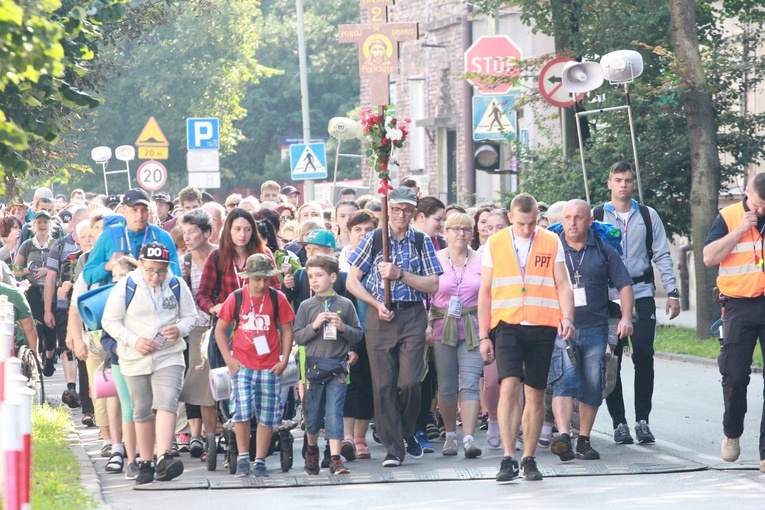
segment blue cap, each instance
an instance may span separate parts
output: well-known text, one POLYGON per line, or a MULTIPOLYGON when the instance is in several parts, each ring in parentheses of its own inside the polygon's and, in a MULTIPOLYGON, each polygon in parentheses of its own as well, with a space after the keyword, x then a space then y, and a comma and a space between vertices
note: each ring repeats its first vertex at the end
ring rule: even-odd
POLYGON ((305 242, 299 242, 298 244, 302 246, 309 244, 313 244, 334 249, 336 249, 336 243, 335 236, 329 230, 323 229, 316 229, 308 234, 305 242))

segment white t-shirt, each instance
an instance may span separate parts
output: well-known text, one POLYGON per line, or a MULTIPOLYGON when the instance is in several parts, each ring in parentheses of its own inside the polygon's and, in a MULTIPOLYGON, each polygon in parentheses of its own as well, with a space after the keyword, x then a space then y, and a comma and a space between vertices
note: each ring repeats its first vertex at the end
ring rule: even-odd
MULTIPOLYGON (((521 265, 525 267, 528 254, 530 253, 529 246, 532 238, 524 238, 515 236, 515 248, 519 256, 521 265)), ((487 267, 493 267, 490 244, 491 238, 489 238, 483 247, 482 262, 482 266, 487 267)), ((561 262, 565 262, 565 257, 563 247, 559 237, 558 240, 558 248, 556 258, 554 263, 561 262)), ((508 250, 512 250, 513 246, 508 246, 508 250)))

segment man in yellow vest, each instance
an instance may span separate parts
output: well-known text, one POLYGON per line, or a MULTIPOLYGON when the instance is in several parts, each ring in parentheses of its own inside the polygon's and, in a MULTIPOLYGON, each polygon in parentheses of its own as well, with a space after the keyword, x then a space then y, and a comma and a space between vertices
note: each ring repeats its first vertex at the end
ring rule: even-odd
POLYGON ((574 298, 561 242, 555 234, 537 227, 538 209, 536 199, 524 192, 513 199, 508 217, 512 225, 492 235, 483 247, 481 285, 478 298, 480 349, 486 363, 496 360, 500 389, 498 417, 504 452, 496 481, 511 481, 521 472, 525 480, 542 480, 542 475, 537 466, 534 456, 544 418, 544 395, 556 334, 567 340, 574 336, 574 298), (524 450, 520 465, 513 457, 520 424, 524 431, 524 450), (519 403, 520 383, 524 383, 525 406, 522 412, 519 403))
MULTIPOLYGON (((759 336, 762 349, 763 335, 765 328, 765 275, 763 237, 765 230, 765 175, 761 173, 750 179, 742 202, 723 208, 718 215, 707 238, 703 252, 704 264, 709 267, 719 264, 717 286, 726 299, 723 327, 724 339, 718 361, 721 374, 724 402, 723 428, 724 432, 721 448, 721 455, 724 461, 735 462, 740 454, 739 439, 743 433, 745 416, 747 408, 747 394, 753 353, 759 336)), ((761 419, 759 443, 760 459, 760 471, 765 473, 765 413, 761 419)))

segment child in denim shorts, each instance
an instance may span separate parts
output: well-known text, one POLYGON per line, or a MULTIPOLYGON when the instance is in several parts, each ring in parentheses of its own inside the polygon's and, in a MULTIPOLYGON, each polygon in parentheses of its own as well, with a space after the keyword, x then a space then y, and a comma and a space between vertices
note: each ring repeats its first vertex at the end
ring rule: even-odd
POLYGON ((305 346, 305 375, 306 379, 305 406, 306 437, 307 445, 305 471, 308 475, 316 475, 320 472, 319 451, 317 443, 319 431, 323 425, 325 438, 329 443, 331 456, 329 469, 331 474, 345 474, 349 472, 343 464, 340 454, 343 437, 343 415, 348 371, 347 356, 351 345, 360 341, 362 337, 362 331, 354 306, 350 300, 334 293, 333 286, 339 275, 338 259, 330 255, 320 254, 312 257, 305 263, 309 284, 314 296, 302 302, 298 310, 295 323, 295 340, 298 345, 305 346))
POLYGON ((235 294, 229 295, 219 311, 215 334, 216 341, 231 375, 234 392, 231 405, 239 454, 235 476, 242 477, 250 475, 249 454, 250 422, 253 417, 257 418, 256 456, 253 471, 254 476, 269 477, 265 464, 265 460, 271 442, 273 427, 279 425, 282 419, 281 384, 280 376, 287 366, 292 345, 292 321, 295 315, 285 296, 277 290, 279 317, 275 318, 269 288, 271 277, 282 272, 275 269, 273 261, 265 254, 253 254, 247 260, 244 272, 238 273, 239 278, 247 278, 247 284, 242 290, 242 305, 240 310, 235 310, 235 294), (236 317, 239 313, 239 319, 233 340, 233 355, 229 351, 227 332, 229 325, 236 317), (281 341, 276 321, 282 328, 281 341))

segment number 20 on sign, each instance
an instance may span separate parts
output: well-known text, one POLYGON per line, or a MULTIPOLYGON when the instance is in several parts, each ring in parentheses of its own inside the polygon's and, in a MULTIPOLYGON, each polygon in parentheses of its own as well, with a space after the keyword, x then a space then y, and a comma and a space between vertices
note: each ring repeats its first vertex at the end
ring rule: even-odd
POLYGON ((153 147, 146 146, 142 147, 138 147, 138 159, 168 159, 168 147, 153 147))

